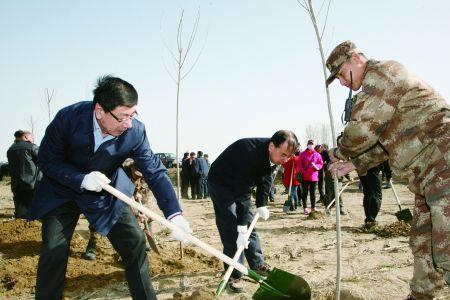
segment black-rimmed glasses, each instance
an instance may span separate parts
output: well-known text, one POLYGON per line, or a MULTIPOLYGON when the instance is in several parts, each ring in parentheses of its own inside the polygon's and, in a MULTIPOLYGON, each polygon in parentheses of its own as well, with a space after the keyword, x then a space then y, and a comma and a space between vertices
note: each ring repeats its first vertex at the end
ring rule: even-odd
POLYGON ((128 120, 132 120, 138 116, 138 112, 136 111, 132 114, 129 116, 119 119, 115 114, 110 111, 109 112, 111 115, 117 122, 122 123, 128 120))

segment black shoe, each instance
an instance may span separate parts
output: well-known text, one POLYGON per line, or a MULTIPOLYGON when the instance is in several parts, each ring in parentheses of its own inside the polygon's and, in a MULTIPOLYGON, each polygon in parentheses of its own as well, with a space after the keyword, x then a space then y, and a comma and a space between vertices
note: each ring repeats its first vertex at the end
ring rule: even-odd
POLYGON ((96 260, 95 247, 90 247, 88 246, 85 253, 83 254, 83 258, 87 260, 92 260, 90 261, 96 260))
POLYGON ((266 263, 264 263, 261 265, 251 269, 256 272, 258 274, 262 276, 266 277, 268 276, 270 271, 271 271, 271 267, 266 263))
POLYGON ((232 292, 233 291, 235 293, 242 293, 244 290, 245 285, 244 284, 244 280, 241 278, 230 278, 228 282, 228 286, 232 292))
POLYGON ((392 188, 392 186, 390 182, 389 182, 385 184, 384 189, 388 189, 392 188))
POLYGON ((340 215, 347 215, 347 213, 341 206, 340 211, 340 215))
POLYGON ((378 225, 378 222, 376 221, 368 221, 370 222, 365 222, 364 226, 363 227, 364 229, 369 230, 373 228, 378 225))

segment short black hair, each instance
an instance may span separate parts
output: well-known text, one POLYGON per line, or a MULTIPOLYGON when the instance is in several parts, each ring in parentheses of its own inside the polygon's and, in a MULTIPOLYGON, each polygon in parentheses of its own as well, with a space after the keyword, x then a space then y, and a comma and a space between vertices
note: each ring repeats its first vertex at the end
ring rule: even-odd
POLYGON ((132 107, 138 104, 138 95, 136 89, 129 83, 119 78, 110 75, 106 75, 101 77, 97 81, 97 85, 93 92, 94 96, 93 102, 95 106, 97 102, 107 112, 114 110, 118 106, 123 106, 132 107))
POLYGON ((17 130, 14 134, 14 136, 16 139, 21 138, 24 136, 25 132, 22 130, 17 130))
POLYGON ((202 151, 198 151, 197 154, 198 157, 202 157, 203 156, 203 152, 202 151))
POLYGON ((286 142, 288 143, 288 150, 289 148, 293 154, 295 150, 298 146, 299 145, 298 140, 296 136, 292 131, 286 130, 279 130, 272 136, 270 140, 274 145, 275 147, 279 147, 281 145, 286 142))
POLYGON ((195 152, 190 152, 190 156, 195 156, 196 155, 195 152))

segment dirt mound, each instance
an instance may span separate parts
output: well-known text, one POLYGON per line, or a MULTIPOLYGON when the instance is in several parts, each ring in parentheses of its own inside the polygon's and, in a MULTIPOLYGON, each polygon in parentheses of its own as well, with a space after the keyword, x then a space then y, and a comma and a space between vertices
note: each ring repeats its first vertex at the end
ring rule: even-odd
MULTIPOLYGON (((0 230, 0 253, 2 258, 0 262, 0 294, 7 296, 16 296, 34 293, 35 278, 41 243, 41 222, 26 222, 22 220, 15 220, 1 223, 0 230)), ((88 241, 76 232, 72 239, 70 247, 70 255, 66 274, 65 293, 86 291, 92 291, 99 287, 113 283, 125 282, 123 267, 119 257, 107 239, 103 237, 99 240, 97 248, 97 261, 86 261, 82 257, 88 241)), ((168 242, 163 245, 161 257, 153 252, 148 252, 150 268, 150 272, 154 275, 164 275, 203 272, 222 269, 222 264, 216 259, 197 252, 192 248, 184 248, 184 258, 180 260, 179 244, 174 242, 168 242)), ((198 300, 207 298, 194 298, 198 300)))
POLYGON ((307 220, 313 220, 322 219, 324 218, 324 214, 322 212, 318 211, 313 211, 315 212, 310 212, 307 218, 307 220))
POLYGON ((388 238, 402 236, 409 236, 411 225, 403 221, 396 221, 396 222, 386 225, 376 225, 370 228, 362 228, 361 230, 366 233, 373 233, 381 237, 388 238))
POLYGON ((212 300, 217 299, 214 292, 208 290, 204 288, 199 289, 193 292, 189 295, 185 295, 184 293, 180 293, 178 292, 174 294, 172 299, 181 300, 212 300))

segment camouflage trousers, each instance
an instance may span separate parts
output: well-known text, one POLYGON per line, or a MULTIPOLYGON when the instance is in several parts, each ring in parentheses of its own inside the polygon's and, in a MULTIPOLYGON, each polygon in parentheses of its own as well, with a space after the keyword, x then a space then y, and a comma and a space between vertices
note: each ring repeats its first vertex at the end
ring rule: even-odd
POLYGON ((423 194, 415 194, 415 205, 411 230, 410 245, 414 258, 414 271, 410 286, 414 299, 433 299, 434 291, 438 288, 443 287, 444 281, 450 286, 450 170, 446 170, 441 172, 426 184, 423 194))

